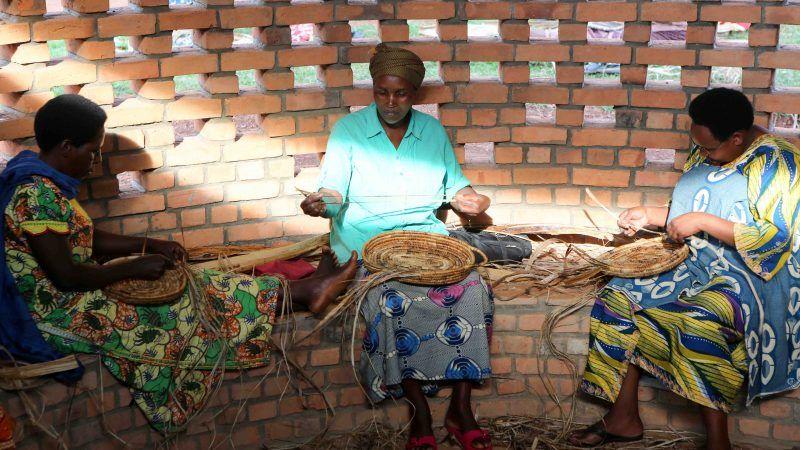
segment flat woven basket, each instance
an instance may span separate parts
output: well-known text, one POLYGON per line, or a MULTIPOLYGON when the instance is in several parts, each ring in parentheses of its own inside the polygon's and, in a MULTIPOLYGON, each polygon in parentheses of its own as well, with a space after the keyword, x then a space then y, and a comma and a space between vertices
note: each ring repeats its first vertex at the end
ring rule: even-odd
POLYGON ((411 231, 391 231, 379 235, 369 240, 365 245, 363 251, 363 260, 366 267, 371 273, 386 272, 395 272, 403 274, 402 281, 411 284, 430 286, 454 284, 465 279, 476 266, 475 253, 479 254, 484 260, 481 264, 486 263, 486 257, 478 250, 459 240, 443 235, 411 231))
MULTIPOLYGON (((178 299, 183 293, 188 282, 185 273, 177 268, 165 270, 161 278, 157 280, 128 279, 119 281, 105 287, 101 290, 110 298, 132 305, 154 305, 168 303, 178 299)), ((120 263, 133 258, 137 256, 130 256, 115 259, 107 262, 106 264, 120 263)))
POLYGON ((598 258, 602 263, 602 272, 610 275, 628 278, 650 277, 671 270, 685 260, 689 253, 689 247, 683 243, 671 243, 666 241, 661 237, 641 239, 634 242, 620 246, 604 254, 598 258))

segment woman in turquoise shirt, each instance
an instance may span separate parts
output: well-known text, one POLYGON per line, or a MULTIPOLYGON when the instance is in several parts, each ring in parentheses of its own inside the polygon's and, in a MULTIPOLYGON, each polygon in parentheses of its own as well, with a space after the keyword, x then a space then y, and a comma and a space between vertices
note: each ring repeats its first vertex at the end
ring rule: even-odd
MULTIPOLYGON (((360 253, 369 239, 385 231, 408 230, 447 234, 444 223, 436 217, 435 211, 445 204, 464 216, 476 216, 485 212, 490 202, 488 198, 475 192, 461 170, 444 129, 435 118, 412 109, 424 76, 424 66, 418 56, 407 50, 378 45, 370 62, 373 84, 374 104, 339 120, 330 135, 317 193, 308 196, 300 206, 307 215, 331 218, 331 246, 341 260, 346 260, 352 249, 360 253)), ((411 423, 408 449, 435 449, 430 412, 424 394, 434 394, 444 381, 453 384, 453 395, 445 420, 446 429, 466 448, 491 449, 489 434, 479 428, 471 410, 470 397, 472 384, 490 377, 489 351, 493 306, 490 291, 476 271, 456 285, 429 288, 392 281, 370 291, 361 311, 367 324, 361 360, 361 378, 373 402, 405 394, 410 402, 411 423)))

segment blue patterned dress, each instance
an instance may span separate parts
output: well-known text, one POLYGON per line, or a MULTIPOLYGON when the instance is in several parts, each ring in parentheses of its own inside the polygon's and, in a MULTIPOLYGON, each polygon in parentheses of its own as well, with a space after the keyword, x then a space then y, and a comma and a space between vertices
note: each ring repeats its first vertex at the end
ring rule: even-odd
POLYGON ((653 277, 633 279, 614 278, 599 295, 592 312, 589 356, 582 384, 583 391, 611 401, 616 399, 629 362, 640 366, 674 392, 699 404, 724 411, 730 411, 743 384, 747 379, 747 404, 759 397, 798 387, 800 375, 800 267, 798 263, 797 200, 800 193, 796 169, 798 150, 786 141, 764 134, 737 160, 721 167, 706 164, 698 152, 693 152, 683 175, 674 190, 668 221, 689 212, 707 212, 735 223, 735 248, 703 233, 689 238, 690 256, 674 270, 653 277))

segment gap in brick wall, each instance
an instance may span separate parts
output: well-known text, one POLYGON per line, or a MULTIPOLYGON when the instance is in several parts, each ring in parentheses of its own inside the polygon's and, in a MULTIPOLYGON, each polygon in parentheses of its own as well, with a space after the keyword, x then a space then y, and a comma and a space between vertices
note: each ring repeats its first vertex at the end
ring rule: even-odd
POLYGON ((786 91, 800 91, 800 70, 788 69, 776 69, 774 73, 774 78, 773 85, 775 90, 786 91))
POLYGON ((499 20, 468 20, 467 22, 468 40, 500 40, 499 27, 499 20))
POLYGON ((620 84, 620 65, 616 63, 596 62, 589 62, 584 64, 584 84, 589 85, 613 85, 620 84))
POLYGON ((710 74, 710 85, 713 87, 724 87, 741 89, 742 81, 742 67, 712 67, 710 74))
POLYGON ((424 61, 425 73, 424 81, 427 83, 436 83, 441 82, 440 69, 440 63, 437 61, 424 61))
POLYGON ((318 35, 317 28, 313 23, 290 25, 291 35, 291 42, 292 46, 316 45, 320 43, 320 40, 318 35))
POLYGON ((68 52, 65 40, 52 40, 47 42, 51 60, 59 60, 64 58, 68 56, 68 52))
POLYGON ((526 113, 526 125, 545 124, 551 124, 556 122, 556 104, 534 103, 525 103, 526 113))
POLYGON ((294 74, 294 88, 303 88, 321 86, 321 82, 319 78, 319 66, 300 66, 298 67, 292 67, 291 70, 294 74))
POLYGON ((202 126, 202 121, 192 120, 175 120, 171 123, 173 128, 175 137, 175 144, 181 143, 184 139, 196 136, 198 135, 202 126))
POLYGON ((748 40, 750 23, 718 22, 717 24, 715 36, 715 45, 722 47, 744 47, 748 46, 748 40))
POLYGON ((538 19, 529 19, 530 34, 529 37, 530 41, 558 41, 558 20, 538 19))
POLYGON ((484 142, 482 143, 468 143, 464 144, 464 159, 466 164, 494 164, 494 142, 484 142))
POLYGON ((645 151, 645 167, 655 169, 665 169, 665 170, 673 168, 675 161, 676 151, 672 149, 646 148, 645 151))
POLYGON ((495 80, 499 79, 499 62, 474 61, 469 62, 470 76, 470 80, 495 80))
POLYGON ((193 4, 193 0, 169 0, 168 3, 169 8, 181 8, 190 6, 193 4))
POLYGON ((134 53, 133 47, 131 45, 130 36, 115 36, 113 40, 114 40, 115 53, 115 57, 121 57, 128 56, 134 53))
POLYGON ((587 27, 587 41, 591 43, 606 44, 619 44, 623 43, 624 26, 624 22, 609 21, 607 22, 588 22, 587 27))
POLYGON ((681 66, 659 65, 649 65, 647 69, 646 88, 657 87, 680 87, 681 75, 681 66))
POLYGON ((119 196, 121 198, 126 198, 138 196, 146 192, 142 178, 142 173, 139 171, 129 171, 117 174, 116 177, 118 182, 119 196))
POLYGON ((188 75, 184 75, 174 76, 173 78, 175 85, 175 90, 176 94, 181 94, 196 93, 204 90, 200 82, 200 76, 196 74, 190 74, 188 75))
POLYGON ((584 107, 584 117, 583 121, 585 125, 598 126, 614 126, 616 122, 616 117, 614 107, 609 105, 588 105, 584 107))
POLYGON ((413 106, 414 109, 420 111, 433 117, 439 119, 439 104, 418 104, 413 106))
POLYGON ((347 4, 358 5, 373 5, 378 3, 378 0, 347 0, 346 2, 347 4))
POLYGON ((263 132, 261 125, 263 118, 260 114, 251 114, 247 115, 236 115, 231 117, 235 125, 237 136, 252 134, 260 134, 263 132))
POLYGON ((438 30, 437 31, 438 24, 437 20, 406 20, 409 27, 409 40, 414 41, 426 41, 437 40, 439 39, 438 30))
POLYGON ((311 169, 320 167, 321 163, 321 154, 317 153, 310 153, 306 154, 300 154, 294 155, 294 165, 295 163, 294 173, 296 177, 303 169, 311 169))
POLYGON ((687 22, 652 22, 650 36, 649 45, 656 47, 680 47, 685 46, 686 40, 687 22))
POLYGON ((193 31, 188 29, 181 30, 174 30, 172 33, 172 51, 185 51, 194 47, 193 36, 193 31))
POLYGON ((51 87, 50 92, 55 96, 63 95, 65 92, 65 87, 63 86, 53 86, 55 87, 51 87))
POLYGON ((257 78, 256 69, 251 69, 249 70, 242 70, 236 71, 236 75, 238 79, 238 83, 240 92, 243 91, 252 90, 256 89, 257 85, 256 76, 257 78))
POLYGON ((770 129, 778 133, 785 134, 796 134, 800 128, 800 115, 791 113, 776 112, 771 114, 770 121, 770 129))
POLYGON ((353 43, 376 43, 380 42, 379 21, 375 20, 358 20, 354 21, 348 21, 351 28, 351 39, 353 43))
POLYGON ((554 62, 547 62, 533 61, 529 63, 530 73, 529 81, 533 83, 554 83, 556 79, 556 71, 554 62))
POLYGON ((354 85, 362 85, 364 86, 372 84, 372 79, 369 70, 369 63, 351 63, 350 65, 353 75, 353 81, 354 85))
POLYGON ((233 33, 234 38, 232 46, 236 47, 251 47, 256 45, 256 39, 254 33, 255 28, 234 28, 233 33))
POLYGON ((789 49, 800 49, 800 25, 781 24, 779 30, 779 47, 789 49))
POLYGON ((133 88, 132 81, 130 80, 120 80, 120 81, 111 82, 114 95, 115 105, 120 103, 124 100, 136 96, 136 92, 133 88))
POLYGON ((46 15, 54 15, 62 13, 64 10, 64 8, 61 0, 46 0, 45 5, 46 11, 46 15))

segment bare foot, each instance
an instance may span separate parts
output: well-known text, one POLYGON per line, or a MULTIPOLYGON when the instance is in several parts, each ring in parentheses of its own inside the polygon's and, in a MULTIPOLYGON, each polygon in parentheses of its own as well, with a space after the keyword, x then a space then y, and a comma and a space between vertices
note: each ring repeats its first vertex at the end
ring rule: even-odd
POLYGON ((316 283, 311 299, 308 305, 309 310, 313 313, 318 313, 322 311, 334 300, 345 291, 355 276, 357 268, 357 253, 353 251, 350 258, 347 263, 339 267, 335 267, 331 272, 325 275, 313 278, 316 283))
POLYGON ((338 267, 339 263, 337 258, 334 252, 327 246, 323 246, 321 249, 322 255, 318 265, 317 269, 312 276, 325 276, 330 274, 338 267))

